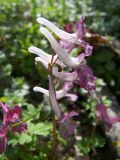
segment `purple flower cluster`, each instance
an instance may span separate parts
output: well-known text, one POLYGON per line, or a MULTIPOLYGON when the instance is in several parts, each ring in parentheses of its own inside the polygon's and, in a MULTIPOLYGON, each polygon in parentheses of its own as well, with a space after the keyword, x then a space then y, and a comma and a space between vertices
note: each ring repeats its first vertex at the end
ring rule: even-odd
POLYGON ((7 135, 8 131, 10 131, 14 133, 21 133, 26 131, 27 129, 27 124, 25 123, 21 123, 19 122, 22 120, 20 119, 21 117, 22 111, 21 107, 17 106, 17 105, 12 108, 8 108, 10 107, 6 104, 3 104, 0 100, 0 105, 3 111, 3 119, 2 124, 0 130, 0 154, 4 152, 6 148, 7 142, 7 138, 8 140, 7 135), (15 124, 19 124, 17 123, 20 123, 21 124, 17 125, 15 124))
POLYGON ((83 40, 86 33, 86 30, 84 26, 84 20, 85 18, 83 17, 75 24, 74 29, 74 33, 70 33, 72 32, 72 27, 70 24, 65 26, 64 28, 65 30, 60 29, 57 27, 52 23, 46 19, 44 18, 39 17, 38 19, 37 17, 37 22, 45 26, 40 28, 41 33, 46 37, 55 53, 57 53, 55 55, 51 55, 38 48, 33 46, 28 48, 29 52, 36 54, 38 57, 35 58, 35 62, 38 63, 42 63, 45 68, 49 70, 49 66, 51 63, 52 68, 52 72, 50 73, 48 77, 49 81, 49 91, 41 87, 36 86, 33 90, 39 92, 43 93, 45 96, 50 97, 51 105, 54 112, 57 118, 59 125, 59 129, 60 135, 64 138, 66 138, 73 134, 74 130, 77 126, 76 122, 71 119, 73 117, 78 115, 79 114, 75 112, 65 113, 62 112, 59 103, 58 105, 58 100, 64 97, 68 97, 72 101, 76 101, 78 96, 72 93, 68 93, 72 88, 74 83, 80 85, 80 87, 86 89, 91 96, 95 90, 95 81, 96 79, 91 69, 86 65, 86 61, 85 59, 86 57, 91 55, 92 53, 92 49, 93 47, 83 40), (81 54, 76 57, 72 57, 71 58, 70 53, 73 49, 77 47, 77 46, 81 47, 83 51, 81 54), (54 83, 54 77, 58 78, 61 81, 63 81, 63 85, 61 89, 57 91, 55 91, 54 83), (59 38, 59 42, 53 36, 46 28, 47 27, 59 38), (58 66, 60 66, 62 70, 59 70, 58 66), (66 66, 68 69, 68 71, 65 70, 66 66))

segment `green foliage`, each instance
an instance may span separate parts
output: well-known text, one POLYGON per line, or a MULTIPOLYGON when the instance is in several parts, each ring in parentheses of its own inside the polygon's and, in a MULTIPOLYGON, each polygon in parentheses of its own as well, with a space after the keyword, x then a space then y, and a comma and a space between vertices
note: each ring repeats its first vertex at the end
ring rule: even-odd
POLYGON ((105 138, 102 138, 104 137, 99 134, 97 134, 95 135, 83 138, 82 137, 82 141, 81 139, 79 144, 78 145, 78 146, 80 150, 84 155, 88 155, 90 151, 95 149, 96 148, 100 148, 104 146, 105 144, 105 138))

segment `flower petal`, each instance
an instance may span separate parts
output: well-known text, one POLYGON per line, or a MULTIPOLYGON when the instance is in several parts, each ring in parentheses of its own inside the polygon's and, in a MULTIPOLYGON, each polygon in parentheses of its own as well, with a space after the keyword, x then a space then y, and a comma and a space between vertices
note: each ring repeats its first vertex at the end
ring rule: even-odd
POLYGON ((71 81, 71 82, 78 79, 77 74, 76 72, 71 72, 71 73, 63 71, 60 72, 56 71, 53 70, 53 74, 59 78, 64 80, 67 81, 71 81))
POLYGON ((64 48, 67 53, 70 53, 75 46, 75 44, 69 42, 63 41, 65 40, 60 40, 59 44, 60 44, 62 48, 64 48))
POLYGON ((48 90, 41 87, 39 87, 37 86, 32 89, 36 92, 39 92, 45 94, 43 95, 49 96, 49 91, 48 90))
POLYGON ((76 36, 77 35, 73 33, 73 34, 68 33, 62 30, 57 27, 52 23, 46 19, 41 17, 39 17, 38 19, 37 17, 37 22, 44 25, 49 28, 61 39, 71 43, 76 43, 77 39, 76 36))
POLYGON ((69 54, 65 52, 65 51, 55 39, 49 31, 43 27, 41 27, 40 30, 48 40, 50 43, 52 47, 61 60, 62 62, 63 60, 63 63, 67 66, 72 67, 76 67, 80 64, 76 61, 74 60, 77 58, 73 58, 68 55, 69 54))
POLYGON ((59 124, 59 132, 62 138, 63 137, 65 139, 66 139, 71 135, 73 134, 74 130, 77 126, 77 123, 75 121, 71 120, 71 117, 76 116, 78 116, 78 113, 73 111, 69 113, 63 113, 62 111, 61 116, 58 122, 59 124))
POLYGON ((68 139, 74 132, 74 131, 77 127, 77 123, 75 121, 71 120, 70 121, 66 123, 60 124, 59 129, 60 136, 65 139, 68 139))
POLYGON ((84 23, 83 24, 85 17, 81 17, 77 22, 74 27, 74 29, 78 38, 80 38, 84 37, 86 33, 86 28, 85 30, 84 23))
POLYGON ((36 57, 35 60, 35 62, 39 63, 40 62, 41 62, 43 66, 47 69, 48 69, 48 65, 49 63, 42 58, 40 57, 36 57))
POLYGON ((50 55, 42 50, 36 47, 32 46, 28 48, 28 51, 35 54, 45 60, 49 63, 51 61, 52 55, 50 55))
POLYGON ((69 97, 70 100, 74 102, 78 99, 78 96, 76 94, 68 93, 67 92, 66 97, 69 97))
POLYGON ((8 111, 6 115, 6 121, 9 122, 14 122, 18 121, 21 115, 22 111, 21 107, 18 106, 14 106, 14 108, 8 110, 8 111))
POLYGON ((52 75, 47 76, 49 77, 49 94, 51 102, 52 107, 54 112, 59 120, 60 116, 61 118, 61 110, 56 98, 56 94, 54 86, 52 77, 50 76, 52 75))
POLYGON ((93 74, 93 71, 90 69, 92 68, 90 68, 85 64, 83 65, 82 65, 77 68, 76 67, 76 71, 78 75, 79 79, 79 83, 82 88, 86 89, 89 93, 90 94, 92 94, 95 90, 95 82, 96 78, 93 74))

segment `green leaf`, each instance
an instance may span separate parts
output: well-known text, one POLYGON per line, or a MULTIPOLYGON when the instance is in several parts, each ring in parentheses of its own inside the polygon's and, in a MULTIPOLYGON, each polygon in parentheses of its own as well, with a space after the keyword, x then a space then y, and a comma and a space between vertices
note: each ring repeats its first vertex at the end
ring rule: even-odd
POLYGON ((19 138, 18 143, 22 145, 22 144, 31 142, 32 140, 31 136, 25 133, 22 133, 19 138))
POLYGON ((51 130, 52 130, 52 127, 51 123, 47 123, 49 122, 45 123, 45 121, 43 124, 42 122, 35 124, 29 121, 28 124, 28 133, 31 135, 40 135, 45 136, 49 135, 51 130))
POLYGON ((39 123, 35 125, 34 128, 33 134, 37 135, 48 136, 46 135, 50 134, 50 129, 51 131, 52 127, 50 123, 44 124, 46 123, 39 123))

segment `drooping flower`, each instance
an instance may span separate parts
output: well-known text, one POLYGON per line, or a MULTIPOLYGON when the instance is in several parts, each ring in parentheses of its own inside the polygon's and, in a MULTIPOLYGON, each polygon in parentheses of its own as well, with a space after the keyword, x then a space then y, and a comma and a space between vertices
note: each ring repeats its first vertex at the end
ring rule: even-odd
MULTIPOLYGON (((78 96, 77 95, 72 93, 68 93, 72 88, 73 87, 73 83, 71 82, 65 82, 65 83, 61 89, 57 91, 56 92, 56 96, 57 100, 61 99, 65 97, 68 97, 72 102, 73 100, 73 102, 77 100, 78 96)), ((48 97, 49 97, 49 91, 48 90, 41 87, 35 86, 37 87, 35 87, 32 89, 36 92, 38 92, 42 93, 48 97)))
POLYGON ((104 122, 108 125, 108 129, 109 129, 113 126, 112 125, 118 122, 120 122, 120 116, 118 117, 110 117, 107 112, 107 107, 102 103, 98 104, 97 105, 97 115, 100 120, 104 122))
MULTIPOLYGON (((83 24, 85 18, 83 17, 80 18, 77 22, 74 27, 75 33, 68 33, 68 30, 66 33, 65 31, 60 29, 57 27, 51 22, 44 18, 40 17, 38 19, 37 17, 37 22, 44 25, 52 30, 52 32, 54 32, 60 39, 61 40, 64 42, 68 42, 65 44, 70 47, 69 43, 70 44, 79 44, 81 46, 86 50, 88 49, 85 47, 88 47, 92 49, 92 46, 91 46, 86 42, 83 40, 84 35, 85 37, 86 31, 86 30, 84 26, 84 22, 83 24)), ((92 53, 91 51, 90 53, 92 53)))
POLYGON ((52 32, 54 32, 59 38, 68 42, 73 43, 79 44, 80 39, 78 39, 83 37, 84 33, 83 31, 83 27, 82 27, 82 31, 80 31, 81 29, 81 27, 79 29, 80 23, 81 25, 82 26, 83 23, 81 22, 85 19, 83 18, 82 18, 78 21, 76 26, 75 27, 75 31, 76 31, 75 33, 71 33, 65 32, 66 31, 60 29, 53 24, 53 23, 46 19, 41 17, 38 17, 37 20, 37 22, 44 25, 52 30, 52 32), (80 37, 81 35, 82 37, 80 37), (83 35, 82 34, 83 32, 83 35))
POLYGON ((74 130, 75 128, 76 130, 77 124, 74 120, 70 119, 75 116, 78 116, 78 113, 73 111, 68 113, 63 113, 62 111, 61 117, 58 122, 59 124, 59 132, 61 137, 65 139, 66 139, 71 135, 73 134, 74 130))
MULTIPOLYGON (((52 58, 53 57, 40 49, 36 47, 29 47, 28 51, 35 54, 40 57, 36 57, 35 60, 38 64, 39 62, 42 63, 45 68, 48 69, 48 65, 50 62, 52 58)), ((66 81, 72 81, 77 80, 77 76, 76 72, 69 72, 63 71, 59 71, 57 66, 53 66, 53 75, 57 77, 66 81)), ((56 61, 56 64, 61 65, 59 66, 63 65, 62 66, 64 65, 62 64, 58 61, 56 61)), ((54 59, 56 59, 56 56, 54 56, 54 59)))
POLYGON ((47 38, 55 52, 59 57, 60 60, 67 66, 73 68, 78 67, 81 63, 85 57, 85 54, 83 53, 80 54, 79 57, 75 58, 76 57, 71 57, 61 46, 55 39, 52 35, 46 28, 42 27, 40 29, 41 33, 43 33, 46 38, 47 38))

